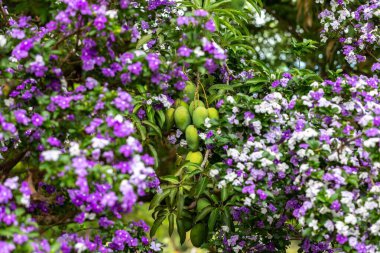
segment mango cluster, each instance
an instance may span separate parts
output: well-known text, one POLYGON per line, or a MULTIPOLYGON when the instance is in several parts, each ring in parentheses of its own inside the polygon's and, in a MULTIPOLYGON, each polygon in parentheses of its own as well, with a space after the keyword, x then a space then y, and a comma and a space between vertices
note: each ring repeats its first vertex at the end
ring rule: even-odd
POLYGON ((181 99, 177 99, 174 105, 174 108, 169 108, 166 112, 166 130, 170 130, 174 125, 183 132, 185 133, 185 137, 188 145, 189 151, 186 157, 186 161, 188 161, 201 165, 203 160, 203 156, 199 149, 200 138, 198 133, 198 129, 203 128, 206 118, 214 119, 215 120, 219 120, 219 114, 216 108, 206 108, 205 104, 197 95, 197 88, 192 82, 188 82, 183 92, 185 97, 189 100, 190 104, 187 103, 181 99))

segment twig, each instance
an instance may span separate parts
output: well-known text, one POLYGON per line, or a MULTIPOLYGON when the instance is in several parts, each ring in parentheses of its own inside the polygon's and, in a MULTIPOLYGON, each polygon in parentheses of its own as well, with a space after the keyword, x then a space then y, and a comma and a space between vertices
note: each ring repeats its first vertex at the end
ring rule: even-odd
POLYGON ((211 149, 207 149, 205 155, 204 159, 201 165, 201 168, 204 168, 208 160, 208 156, 209 156, 211 151, 209 150, 211 149))

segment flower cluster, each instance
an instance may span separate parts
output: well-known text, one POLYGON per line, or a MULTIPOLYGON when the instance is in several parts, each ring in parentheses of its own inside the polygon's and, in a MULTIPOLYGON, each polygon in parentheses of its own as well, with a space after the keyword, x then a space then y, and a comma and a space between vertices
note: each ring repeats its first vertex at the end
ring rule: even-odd
MULTIPOLYGON (((372 51, 378 49, 378 42, 380 38, 380 34, 377 25, 377 21, 380 15, 380 3, 376 0, 365 1, 363 5, 355 1, 333 0, 328 3, 329 7, 320 13, 319 17, 323 26, 323 30, 321 34, 322 41, 325 42, 330 38, 335 38, 338 36, 339 41, 343 47, 342 51, 348 63, 353 64, 359 63, 365 61, 368 54, 373 56, 372 51)), ((316 1, 322 3, 325 1, 316 1)), ((375 55, 375 60, 378 60, 375 55)))
MULTIPOLYGON (((251 229, 250 236, 259 227, 257 236, 263 236, 259 241, 270 240, 273 236, 270 231, 276 231, 281 228, 289 229, 286 221, 296 218, 302 227, 302 236, 314 242, 325 242, 324 247, 311 246, 310 241, 303 244, 304 250, 318 252, 331 248, 347 251, 354 250, 358 252, 377 252, 378 248, 376 243, 379 239, 378 218, 376 214, 379 210, 378 197, 379 136, 380 116, 380 101, 378 97, 380 80, 376 77, 354 76, 345 76, 334 81, 328 80, 321 83, 315 82, 311 84, 311 88, 307 95, 286 97, 277 92, 266 95, 262 101, 256 102, 251 98, 243 96, 237 101, 228 97, 222 107, 225 112, 225 118, 231 125, 242 122, 248 127, 239 134, 246 137, 245 142, 240 142, 238 137, 230 136, 228 141, 224 140, 225 136, 214 136, 209 142, 225 150, 225 162, 210 171, 210 175, 215 179, 220 189, 231 185, 238 188, 245 197, 241 199, 243 205, 257 211, 250 217, 257 227, 251 229), (272 227, 264 237, 262 229, 272 227)), ((276 240, 265 247, 275 247, 276 240)), ((261 245, 254 243, 251 249, 261 245)))

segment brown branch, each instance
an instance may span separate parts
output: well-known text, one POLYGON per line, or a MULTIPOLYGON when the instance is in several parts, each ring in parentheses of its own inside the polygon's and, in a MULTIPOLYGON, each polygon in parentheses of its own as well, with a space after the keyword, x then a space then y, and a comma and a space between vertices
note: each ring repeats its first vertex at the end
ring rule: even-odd
POLYGON ((15 166, 21 161, 27 152, 27 150, 22 150, 14 155, 12 158, 0 163, 0 181, 3 181, 8 177, 9 173, 12 169, 15 166))

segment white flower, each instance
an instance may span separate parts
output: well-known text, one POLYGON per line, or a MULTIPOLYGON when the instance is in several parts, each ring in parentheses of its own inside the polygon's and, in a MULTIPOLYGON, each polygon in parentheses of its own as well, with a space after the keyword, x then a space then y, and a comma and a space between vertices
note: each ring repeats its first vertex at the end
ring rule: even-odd
POLYGON ((47 161, 57 161, 62 152, 58 150, 50 150, 46 151, 43 151, 41 154, 44 160, 47 161))
POLYGON ((78 253, 80 253, 86 251, 87 248, 85 244, 81 242, 77 242, 79 243, 76 243, 74 247, 78 253))
POLYGON ((234 104, 235 102, 234 98, 231 96, 227 96, 226 100, 228 101, 226 102, 230 102, 228 103, 234 104))
POLYGON ((202 140, 205 140, 207 136, 205 133, 200 133, 199 136, 202 140))
POLYGON ((182 147, 186 147, 187 145, 187 141, 183 139, 180 141, 180 146, 182 147))
POLYGON ((99 148, 101 149, 108 145, 110 143, 109 140, 101 138, 94 137, 92 140, 92 147, 95 148, 99 148))
POLYGON ((230 230, 228 226, 221 226, 222 230, 226 232, 230 232, 228 231, 230 230))
POLYGON ((114 120, 119 122, 120 123, 124 122, 122 121, 124 120, 122 115, 119 114, 115 116, 114 120))
POLYGON ((220 181, 218 184, 218 188, 221 189, 226 186, 226 181, 224 180, 220 181))
POLYGON ((106 11, 106 16, 107 16, 111 19, 113 19, 117 17, 117 10, 110 10, 106 11))
POLYGON ((309 226, 310 227, 315 231, 318 230, 318 224, 317 220, 314 219, 308 224, 309 226))
POLYGON ((210 176, 213 177, 214 177, 219 174, 219 171, 216 169, 211 169, 210 172, 210 176))
POLYGON ((204 56, 205 54, 201 49, 199 46, 194 49, 194 54, 198 57, 204 56))
POLYGON ((230 172, 232 173, 227 174, 225 177, 226 180, 231 182, 235 180, 237 178, 237 174, 234 172, 230 172))
POLYGON ((80 151, 79 144, 76 142, 70 142, 70 145, 69 152, 71 156, 78 156, 80 155, 80 151))
POLYGON ((0 35, 0 47, 4 47, 6 45, 7 41, 4 35, 0 35))
POLYGON ((252 201, 251 198, 247 197, 244 199, 244 206, 251 206, 252 202, 251 204, 252 201))
POLYGON ((207 117, 205 120, 204 124, 206 128, 210 128, 211 127, 210 118, 207 117))
POLYGON ((350 224, 355 225, 357 222, 357 218, 352 214, 350 214, 345 217, 345 222, 346 224, 350 224))
POLYGON ((375 235, 375 236, 379 236, 380 234, 380 220, 379 220, 374 224, 370 227, 370 229, 371 233, 375 235))
POLYGON ((365 147, 372 148, 376 146, 376 142, 377 144, 380 140, 380 138, 371 138, 369 139, 364 141, 363 144, 365 147))

